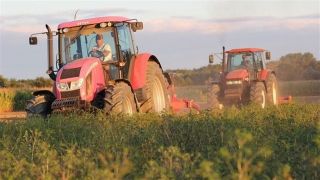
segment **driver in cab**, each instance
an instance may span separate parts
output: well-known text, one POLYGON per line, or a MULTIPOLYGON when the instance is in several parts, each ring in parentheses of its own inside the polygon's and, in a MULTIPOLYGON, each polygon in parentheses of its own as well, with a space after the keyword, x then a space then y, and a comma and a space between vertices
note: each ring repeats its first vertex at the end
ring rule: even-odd
POLYGON ((106 62, 112 60, 112 57, 111 48, 109 44, 104 43, 103 36, 102 34, 97 34, 96 37, 96 47, 95 45, 92 49, 93 54, 97 54, 92 56, 96 57, 100 57, 100 59, 104 62, 106 62), (101 54, 102 52, 103 56, 101 54))
POLYGON ((251 57, 246 55, 242 55, 242 60, 241 65, 247 67, 251 67, 251 57))

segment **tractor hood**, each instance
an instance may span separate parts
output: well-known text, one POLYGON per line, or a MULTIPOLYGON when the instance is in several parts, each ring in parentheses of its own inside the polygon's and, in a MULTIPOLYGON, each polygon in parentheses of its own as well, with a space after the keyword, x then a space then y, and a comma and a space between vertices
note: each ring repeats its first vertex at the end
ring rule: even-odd
POLYGON ((75 78, 86 77, 91 71, 91 70, 95 68, 96 66, 101 65, 100 61, 99 59, 90 57, 91 58, 85 58, 76 60, 64 65, 62 69, 60 69, 57 75, 57 81, 64 81, 64 79, 75 78))
POLYGON ((241 79, 241 80, 249 76, 248 70, 244 69, 237 69, 235 70, 234 70, 228 73, 226 77, 226 80, 237 80, 241 79))
POLYGON ((79 98, 87 102, 91 102, 97 93, 101 91, 105 86, 105 78, 101 62, 98 58, 94 58, 90 57, 91 58, 85 58, 73 61, 65 65, 61 68, 57 74, 56 83, 57 88, 56 97, 57 99, 72 98, 79 98))

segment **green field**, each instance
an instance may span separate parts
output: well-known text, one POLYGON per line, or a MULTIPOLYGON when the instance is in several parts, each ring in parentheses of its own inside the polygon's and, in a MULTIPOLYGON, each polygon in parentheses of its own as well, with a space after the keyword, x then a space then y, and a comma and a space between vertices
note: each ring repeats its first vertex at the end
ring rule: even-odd
POLYGON ((277 107, 269 107, 265 109, 261 109, 250 106, 240 110, 231 108, 215 112, 203 112, 199 114, 190 114, 182 116, 147 114, 138 114, 132 117, 120 116, 106 116, 100 113, 94 114, 77 113, 66 115, 54 115, 46 120, 35 118, 24 121, 17 121, 0 123, 0 179, 144 179, 291 179, 320 179, 320 105, 284 105, 277 107))

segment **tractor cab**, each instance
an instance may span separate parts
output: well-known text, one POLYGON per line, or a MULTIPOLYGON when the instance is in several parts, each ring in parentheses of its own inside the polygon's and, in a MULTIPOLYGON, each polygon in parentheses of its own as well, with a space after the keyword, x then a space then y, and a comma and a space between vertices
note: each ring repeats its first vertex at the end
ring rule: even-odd
MULTIPOLYGON (((227 51, 223 47, 222 60, 222 80, 229 79, 234 79, 241 80, 245 79, 256 80, 260 78, 261 74, 266 68, 266 60, 270 60, 270 52, 263 49, 257 48, 248 48, 234 49, 227 51)), ((214 56, 220 57, 216 54, 209 56, 209 62, 213 64, 214 56)))
POLYGON ((227 59, 225 73, 229 73, 235 71, 243 74, 247 74, 249 76, 247 77, 239 77, 239 79, 246 78, 250 78, 250 80, 254 80, 259 78, 259 72, 266 69, 266 60, 270 60, 270 53, 265 51, 264 49, 254 48, 244 48, 242 49, 233 49, 225 52, 227 57, 227 59), (265 55, 268 54, 268 56, 265 55))
MULTIPOLYGON (((109 79, 117 79, 121 76, 128 79, 128 71, 119 72, 125 68, 128 70, 132 56, 138 53, 132 35, 132 28, 137 31, 137 22, 129 23, 131 22, 102 22, 100 23, 70 27, 66 24, 59 25, 58 33, 59 45, 59 55, 62 64, 68 64, 75 61, 85 59, 92 57, 99 59, 104 67, 104 70, 108 71, 109 79)), ((140 29, 142 29, 142 24, 139 24, 140 29)))

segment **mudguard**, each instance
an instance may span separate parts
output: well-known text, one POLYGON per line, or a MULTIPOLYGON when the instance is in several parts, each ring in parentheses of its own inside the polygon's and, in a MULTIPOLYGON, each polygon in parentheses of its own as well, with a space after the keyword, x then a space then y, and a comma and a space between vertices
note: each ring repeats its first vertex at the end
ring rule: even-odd
POLYGON ((35 91, 31 94, 33 94, 33 96, 44 95, 48 95, 52 97, 56 97, 55 96, 51 91, 47 90, 38 90, 40 91, 35 91))
POLYGON ((133 90, 136 90, 143 87, 145 85, 146 79, 146 73, 148 61, 153 61, 159 64, 159 65, 162 70, 160 62, 158 60, 154 55, 147 53, 140 53, 142 54, 138 54, 133 61, 133 65, 130 70, 131 72, 129 79, 130 79, 131 85, 133 90))
POLYGON ((271 74, 275 74, 275 72, 274 71, 270 71, 266 69, 264 69, 260 71, 259 76, 259 80, 262 81, 266 81, 269 75, 271 74))

